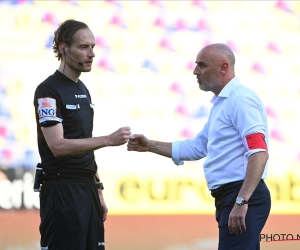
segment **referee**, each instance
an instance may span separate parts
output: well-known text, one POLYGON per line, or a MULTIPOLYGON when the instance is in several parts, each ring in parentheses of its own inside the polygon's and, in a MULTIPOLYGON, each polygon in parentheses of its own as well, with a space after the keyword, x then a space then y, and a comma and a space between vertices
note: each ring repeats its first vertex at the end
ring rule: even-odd
POLYGON ((196 160, 206 157, 204 164, 204 172, 209 190, 215 199, 216 214, 219 230, 219 250, 256 250, 260 249, 259 235, 263 228, 270 212, 271 200, 269 191, 264 181, 267 174, 268 146, 268 132, 266 111, 262 102, 256 93, 241 84, 235 76, 234 66, 235 62, 234 54, 229 47, 223 44, 212 44, 205 47, 198 53, 194 72, 201 90, 214 92, 214 96, 211 101, 213 105, 207 122, 195 138, 171 143, 150 140, 140 134, 135 134, 130 137, 127 147, 129 151, 150 152, 171 158, 175 164, 180 165, 186 160, 196 160))
MULTIPOLYGON (((37 86, 34 96, 34 101, 37 129, 38 147, 45 179, 40 195, 40 218, 41 250, 81 250, 85 249, 94 250, 105 250, 104 231, 104 222, 107 217, 108 210, 104 200, 102 191, 104 188, 97 173, 97 166, 94 155, 94 150, 105 147, 122 145, 126 143, 131 133, 129 127, 122 127, 108 136, 92 137, 93 126, 94 106, 89 91, 79 77, 82 72, 90 72, 95 55, 93 50, 95 45, 94 35, 85 23, 73 20, 65 20, 54 33, 53 46, 54 52, 60 63, 58 70, 37 86)), ((103 122, 109 121, 103 117, 103 122)))

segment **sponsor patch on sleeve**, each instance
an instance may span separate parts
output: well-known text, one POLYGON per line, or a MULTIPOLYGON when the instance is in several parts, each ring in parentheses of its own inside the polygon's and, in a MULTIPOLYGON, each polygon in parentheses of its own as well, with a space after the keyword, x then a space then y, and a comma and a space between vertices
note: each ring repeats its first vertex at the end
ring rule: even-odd
POLYGON ((56 117, 56 100, 52 98, 48 97, 44 97, 46 98, 39 98, 38 101, 38 108, 39 118, 48 117, 56 117))
POLYGON ((254 134, 250 134, 245 137, 246 138, 246 142, 249 149, 249 150, 258 149, 263 149, 268 150, 267 145, 265 141, 265 137, 264 134, 260 133, 252 133, 254 134))

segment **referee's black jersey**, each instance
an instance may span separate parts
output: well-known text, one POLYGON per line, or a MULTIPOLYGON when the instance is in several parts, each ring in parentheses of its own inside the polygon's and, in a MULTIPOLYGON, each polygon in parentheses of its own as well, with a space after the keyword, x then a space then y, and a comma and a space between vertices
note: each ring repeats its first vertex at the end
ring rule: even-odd
POLYGON ((35 92, 34 99, 35 113, 36 117, 39 153, 41 157, 44 172, 49 173, 96 173, 96 167, 94 163, 94 153, 92 152, 80 155, 69 157, 62 157, 56 158, 48 147, 40 127, 47 127, 62 123, 64 134, 64 138, 71 139, 75 139, 88 138, 92 137, 94 111, 89 92, 81 80, 76 83, 57 70, 53 75, 50 76, 37 87, 35 92))

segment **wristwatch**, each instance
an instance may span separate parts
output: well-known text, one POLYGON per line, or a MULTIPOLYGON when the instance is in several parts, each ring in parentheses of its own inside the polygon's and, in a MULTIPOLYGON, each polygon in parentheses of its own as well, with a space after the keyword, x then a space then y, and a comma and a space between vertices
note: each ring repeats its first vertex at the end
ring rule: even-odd
POLYGON ((103 191, 104 187, 102 182, 98 182, 100 183, 96 183, 97 190, 98 189, 102 189, 103 191))
POLYGON ((248 204, 248 201, 243 199, 242 197, 237 197, 236 200, 236 204, 240 206, 245 205, 243 204, 248 204))

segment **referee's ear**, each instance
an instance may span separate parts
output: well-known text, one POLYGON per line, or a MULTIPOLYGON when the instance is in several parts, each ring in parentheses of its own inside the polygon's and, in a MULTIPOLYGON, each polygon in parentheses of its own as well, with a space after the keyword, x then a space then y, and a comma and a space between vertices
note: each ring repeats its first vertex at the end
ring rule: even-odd
POLYGON ((59 44, 59 51, 61 54, 65 54, 65 52, 66 44, 62 42, 59 44))

